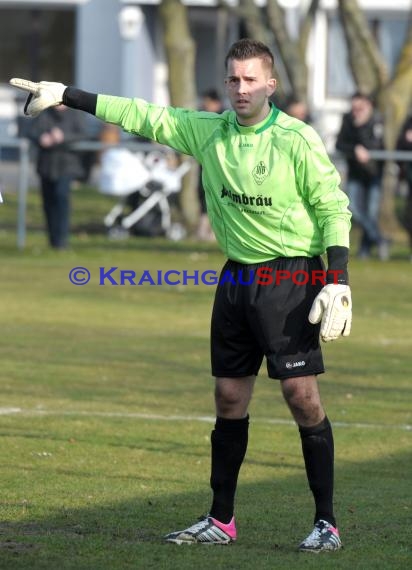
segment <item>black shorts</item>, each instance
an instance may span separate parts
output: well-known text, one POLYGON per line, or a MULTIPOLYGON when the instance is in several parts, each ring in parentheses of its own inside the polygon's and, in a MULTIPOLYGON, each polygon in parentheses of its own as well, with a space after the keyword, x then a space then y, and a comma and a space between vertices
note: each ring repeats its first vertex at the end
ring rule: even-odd
POLYGON ((257 264, 249 265, 228 261, 222 270, 216 292, 211 323, 211 352, 212 374, 217 377, 234 378, 258 374, 264 355, 267 360, 268 377, 280 379, 324 373, 323 360, 319 340, 320 325, 313 325, 307 320, 314 299, 324 285, 320 276, 325 269, 320 257, 297 257, 295 258, 281 258, 257 264))

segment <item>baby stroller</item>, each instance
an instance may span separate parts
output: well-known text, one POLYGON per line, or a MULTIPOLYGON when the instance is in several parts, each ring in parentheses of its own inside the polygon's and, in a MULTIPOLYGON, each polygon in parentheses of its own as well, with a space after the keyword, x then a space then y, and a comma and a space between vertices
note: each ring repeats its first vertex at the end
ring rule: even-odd
POLYGON ((104 218, 104 224, 108 228, 110 237, 117 238, 131 234, 148 236, 165 235, 170 239, 178 240, 183 238, 185 234, 184 228, 179 224, 173 224, 171 218, 171 196, 180 192, 182 178, 190 168, 190 163, 186 161, 177 167, 171 164, 172 153, 153 151, 147 154, 133 152, 123 147, 116 147, 105 150, 102 154, 99 184, 99 191, 104 194, 118 197, 119 201, 104 218))

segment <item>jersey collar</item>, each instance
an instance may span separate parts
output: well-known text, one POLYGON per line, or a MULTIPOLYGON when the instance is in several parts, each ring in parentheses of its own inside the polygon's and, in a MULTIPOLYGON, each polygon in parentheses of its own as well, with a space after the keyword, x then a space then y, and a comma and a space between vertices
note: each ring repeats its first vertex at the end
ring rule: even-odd
POLYGON ((279 113, 279 109, 270 101, 270 106, 271 110, 267 117, 262 121, 254 125, 248 126, 243 126, 238 123, 236 116, 235 115, 234 124, 235 128, 239 133, 244 134, 260 134, 268 128, 275 122, 277 117, 279 113))

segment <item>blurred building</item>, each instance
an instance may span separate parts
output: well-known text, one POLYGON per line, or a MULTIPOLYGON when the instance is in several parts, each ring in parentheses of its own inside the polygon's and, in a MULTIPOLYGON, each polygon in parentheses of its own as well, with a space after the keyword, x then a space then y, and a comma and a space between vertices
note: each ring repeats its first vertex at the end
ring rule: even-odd
MULTIPOLYGON (((0 0, 0 90, 0 131, 13 133, 16 129, 13 120, 11 92, 7 85, 9 78, 14 76, 42 80, 59 81, 96 92, 125 96, 138 96, 163 104, 168 103, 167 76, 158 11, 159 0, 0 0)), ((348 67, 345 41, 336 10, 337 0, 322 0, 310 40, 307 56, 310 77, 308 99, 318 127, 326 141, 336 133, 342 112, 347 109, 347 99, 354 89, 353 81, 348 67)), ((223 74, 223 56, 227 47, 242 34, 240 23, 235 16, 218 9, 216 0, 186 0, 192 34, 197 46, 196 74, 198 91, 221 85, 223 74)), ((389 68, 394 65, 406 35, 411 0, 358 0, 372 25, 389 68)), ((292 33, 297 33, 297 24, 301 10, 308 5, 309 0, 278 0, 286 11, 288 25, 292 33)), ((228 4, 236 4, 237 0, 228 0, 228 4)), ((266 0, 256 0, 260 5, 266 0)))

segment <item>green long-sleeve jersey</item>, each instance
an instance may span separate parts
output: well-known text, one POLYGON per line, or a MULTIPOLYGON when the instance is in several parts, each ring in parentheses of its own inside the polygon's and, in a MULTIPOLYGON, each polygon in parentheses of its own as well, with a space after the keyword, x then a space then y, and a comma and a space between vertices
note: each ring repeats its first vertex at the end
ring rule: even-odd
POLYGON ((339 188, 340 176, 330 160, 319 136, 310 126, 284 113, 272 105, 269 115, 261 123, 247 127, 239 125, 233 110, 217 114, 151 104, 143 100, 97 95, 96 116, 104 121, 116 124, 125 130, 169 146, 182 153, 191 155, 202 165, 202 179, 210 221, 220 247, 229 259, 249 264, 262 262, 279 257, 313 256, 321 254, 330 246, 349 246, 350 215, 347 195, 339 188))

